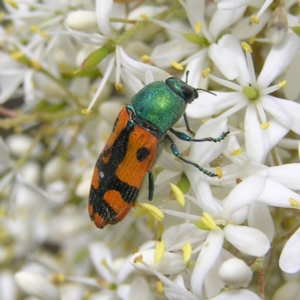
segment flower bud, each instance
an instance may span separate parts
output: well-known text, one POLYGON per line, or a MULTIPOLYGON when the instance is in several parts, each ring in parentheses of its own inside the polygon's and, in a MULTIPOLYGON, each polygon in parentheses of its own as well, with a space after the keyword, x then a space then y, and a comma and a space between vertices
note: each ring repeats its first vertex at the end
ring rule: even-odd
POLYGON ((92 11, 76 11, 71 13, 70 13, 67 18, 66 23, 71 29, 81 31, 87 30, 98 26, 97 25, 96 13, 92 11))
POLYGON ((271 41, 274 45, 278 44, 285 38, 287 33, 288 27, 287 15, 285 10, 283 6, 278 6, 274 11, 273 13, 270 21, 267 28, 268 30, 268 35, 271 41))
POLYGON ((252 278, 252 272, 251 270, 244 261, 237 258, 231 258, 224 262, 221 266, 219 270, 219 275, 221 279, 226 285, 237 288, 242 287, 247 287, 249 284, 252 278))

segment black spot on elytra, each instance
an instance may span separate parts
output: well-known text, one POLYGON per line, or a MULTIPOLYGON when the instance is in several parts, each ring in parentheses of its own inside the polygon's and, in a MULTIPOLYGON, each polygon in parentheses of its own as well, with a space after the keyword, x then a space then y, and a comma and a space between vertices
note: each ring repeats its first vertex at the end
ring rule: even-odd
POLYGON ((136 156, 138 160, 139 161, 143 161, 150 153, 150 152, 147 148, 143 147, 139 149, 138 148, 136 155, 136 156))

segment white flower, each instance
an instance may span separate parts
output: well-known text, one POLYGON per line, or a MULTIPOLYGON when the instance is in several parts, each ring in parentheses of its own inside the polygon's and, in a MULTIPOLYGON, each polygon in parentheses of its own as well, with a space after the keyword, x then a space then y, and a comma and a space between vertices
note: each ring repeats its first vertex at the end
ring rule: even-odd
POLYGON ((58 289, 49 281, 43 276, 36 273, 25 271, 21 271, 23 272, 18 272, 15 276, 16 281, 19 286, 28 294, 30 295, 34 295, 34 296, 44 300, 58 300, 60 299, 58 289))
POLYGON ((300 104, 271 96, 268 94, 280 88, 280 83, 277 87, 268 85, 287 68, 299 48, 300 43, 298 38, 295 34, 291 33, 287 37, 284 43, 279 46, 273 46, 269 53, 259 77, 256 79, 253 63, 248 49, 246 52, 246 59, 242 52, 238 42, 232 35, 226 35, 220 40, 218 45, 215 44, 210 47, 209 54, 224 76, 231 80, 236 79, 238 84, 209 75, 209 78, 235 91, 233 92, 216 92, 216 96, 207 95, 206 99, 197 99, 187 107, 187 113, 190 117, 197 118, 205 117, 223 112, 220 117, 227 117, 237 112, 243 108, 246 108, 244 123, 246 152, 259 162, 263 162, 270 149, 275 146, 284 135, 290 130, 300 133, 300 120, 298 117, 300 114, 300 104))

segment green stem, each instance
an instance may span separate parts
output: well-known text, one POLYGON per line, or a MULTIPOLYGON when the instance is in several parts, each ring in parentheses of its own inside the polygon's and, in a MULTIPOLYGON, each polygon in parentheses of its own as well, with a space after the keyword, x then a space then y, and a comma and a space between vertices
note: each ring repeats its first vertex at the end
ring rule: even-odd
POLYGON ((13 118, 13 119, 10 118, 0 119, 0 128, 7 130, 14 127, 18 126, 24 123, 35 122, 50 122, 56 120, 57 120, 76 115, 80 113, 79 109, 75 108, 77 109, 68 109, 67 111, 52 113, 37 113, 30 115, 21 115, 17 118, 13 118))

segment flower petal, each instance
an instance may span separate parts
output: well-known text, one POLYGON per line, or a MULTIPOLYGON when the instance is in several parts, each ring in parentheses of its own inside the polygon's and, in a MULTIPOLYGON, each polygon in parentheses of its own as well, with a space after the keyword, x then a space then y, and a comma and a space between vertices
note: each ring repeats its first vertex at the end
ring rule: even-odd
POLYGON ((299 271, 300 269, 300 257, 299 253, 300 245, 300 227, 289 239, 285 245, 282 251, 279 261, 279 265, 280 267, 284 272, 293 274, 299 271))
POLYGON ((220 254, 222 248, 224 235, 222 230, 218 226, 217 229, 210 232, 206 241, 198 257, 191 279, 191 288, 194 294, 199 297, 202 297, 202 290, 204 281, 208 272, 213 266, 220 254))
POLYGON ((263 108, 271 114, 275 118, 284 126, 291 130, 292 130, 298 134, 300 134, 300 104, 289 100, 286 100, 270 96, 269 94, 265 96, 261 97, 261 101, 263 108))
POLYGON ((226 199, 223 206, 223 217, 229 221, 232 214, 239 209, 247 205, 256 200, 259 195, 264 191, 265 183, 265 178, 256 176, 252 176, 244 180, 240 183, 234 187, 226 199))
POLYGON ((248 5, 244 5, 234 9, 226 9, 228 10, 222 9, 217 9, 214 14, 211 20, 210 19, 209 30, 215 41, 216 37, 217 38, 221 31, 222 31, 230 26, 238 20, 239 20, 244 13, 248 5))
POLYGON ((243 98, 239 92, 213 92, 217 95, 215 96, 204 92, 199 94, 199 98, 195 99, 192 103, 187 106, 186 112, 189 117, 194 118, 204 118, 209 117, 215 114, 217 114, 239 103, 243 98))
POLYGON ((260 257, 265 255, 268 251, 270 247, 269 241, 265 234, 258 230, 257 229, 245 226, 239 226, 230 224, 224 227, 224 232, 225 238, 235 247, 240 251, 247 254, 260 257))
POLYGON ((279 166, 269 167, 268 170, 268 178, 271 180, 277 181, 278 182, 290 189, 295 190, 300 190, 300 184, 299 180, 300 174, 300 165, 299 163, 295 163, 293 164, 288 164, 279 166))
POLYGON ((139 257, 141 257, 141 260, 146 263, 159 272, 163 274, 177 274, 185 270, 186 266, 183 260, 183 255, 170 252, 165 252, 161 260, 157 263, 154 262, 155 253, 155 249, 147 249, 136 253, 132 256, 130 261, 133 266, 137 269, 146 273, 152 274, 150 270, 143 264, 139 261, 139 257))
POLYGON ((294 33, 289 33, 286 38, 285 41, 279 44, 272 47, 267 57, 263 68, 257 80, 258 86, 265 87, 269 86, 272 81, 276 78, 283 72, 284 72, 291 62, 295 56, 299 49, 300 43, 298 36, 294 33))
POLYGON ((241 85, 248 85, 250 82, 250 76, 245 56, 238 40, 232 35, 227 34, 222 37, 218 42, 218 44, 212 44, 209 48, 209 56, 214 62, 218 68, 226 78, 230 80, 237 79, 241 85))
POLYGON ((268 206, 263 203, 261 203, 257 201, 256 201, 252 203, 250 207, 250 211, 248 215, 248 225, 259 230, 265 234, 268 238, 270 242, 272 241, 274 237, 275 229, 272 217, 271 218, 270 212, 268 206))
POLYGON ((245 289, 240 289, 242 290, 231 290, 224 292, 223 292, 217 296, 209 299, 207 300, 242 300, 240 299, 247 300, 258 300, 262 299, 253 292, 245 289))
POLYGON ((292 191, 283 185, 275 181, 270 180, 266 178, 265 188, 263 192, 263 193, 258 196, 257 201, 260 201, 265 203, 268 205, 277 207, 294 208, 300 208, 300 196, 299 194, 292 191))

